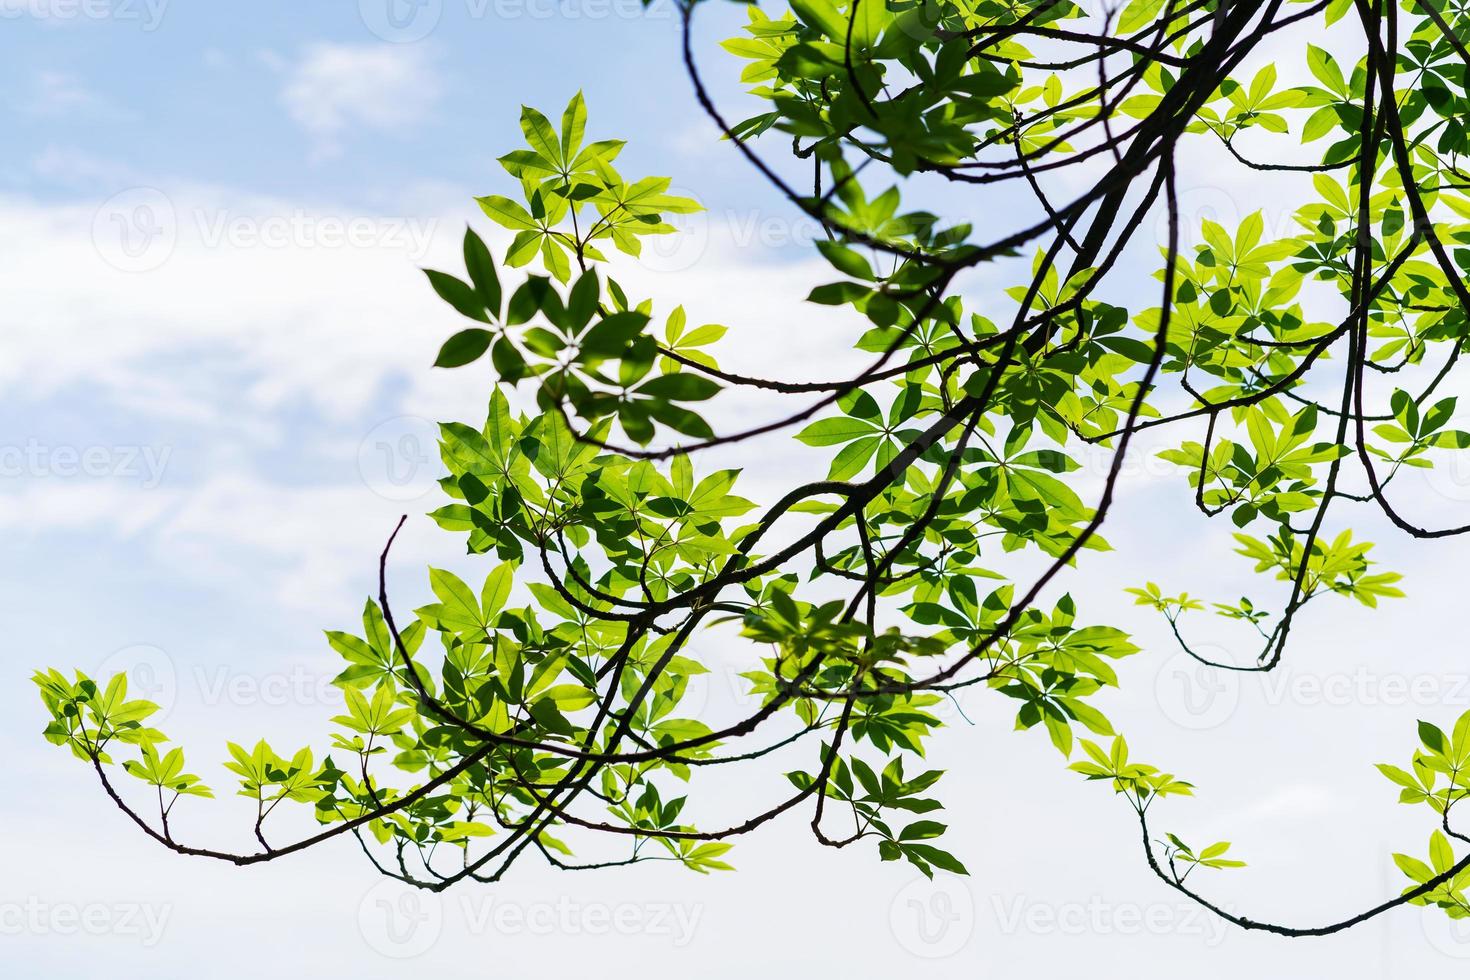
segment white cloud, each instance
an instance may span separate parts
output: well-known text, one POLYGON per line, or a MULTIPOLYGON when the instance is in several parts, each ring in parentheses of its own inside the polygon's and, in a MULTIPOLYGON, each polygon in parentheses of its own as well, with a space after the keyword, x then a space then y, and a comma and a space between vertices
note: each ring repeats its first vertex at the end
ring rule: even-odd
POLYGON ((35 115, 54 116, 78 111, 95 109, 103 105, 102 100, 75 73, 52 70, 43 70, 34 77, 21 106, 27 112, 35 115))
MULTIPOLYGON (((400 379, 408 385, 402 401, 428 413, 477 396, 484 377, 428 369, 438 345, 459 320, 428 288, 419 266, 461 271, 460 241, 465 223, 476 214, 468 191, 432 193, 440 214, 386 202, 373 214, 332 201, 287 200, 130 173, 124 179, 137 185, 97 200, 41 205, 21 196, 0 196, 0 219, 13 233, 0 243, 0 258, 15 284, 0 312, 0 382, 15 396, 41 399, 83 383, 101 397, 157 418, 266 420, 276 411, 300 404, 340 421, 362 411, 389 380, 400 379), (190 371, 169 370, 168 363, 186 358, 190 371), (239 393, 227 405, 220 392, 239 393)), ((764 264, 760 241, 742 245, 742 231, 716 219, 691 231, 678 249, 648 245, 641 260, 621 259, 614 274, 630 293, 654 298, 661 314, 683 302, 693 323, 720 321, 732 328, 721 353, 732 370, 791 376, 837 376, 854 364, 850 319, 801 300, 826 267, 818 260, 764 264), (773 364, 768 356, 773 344, 788 355, 773 364)), ((80 172, 105 173, 104 165, 58 153, 47 160, 80 172)), ((502 255, 508 236, 476 219, 493 250, 502 255)))
MULTIPOLYGON (((328 246, 320 235, 323 220, 353 216, 343 207, 156 180, 162 196, 48 206, 0 196, 0 260, 13 283, 0 307, 0 386, 6 390, 7 421, 24 419, 44 437, 51 422, 24 412, 71 395, 137 421, 163 445, 181 428, 207 436, 213 456, 190 459, 178 446, 171 464, 197 478, 146 490, 113 482, 33 481, 0 498, 0 527, 11 538, 56 542, 53 565, 27 571, 44 585, 86 566, 69 549, 82 537, 126 541, 162 557, 181 589, 216 588, 266 621, 285 610, 313 610, 312 622, 343 626, 372 587, 375 556, 398 513, 427 510, 428 501, 387 499, 360 472, 360 445, 383 413, 467 419, 482 410, 488 371, 432 371, 425 365, 455 321, 414 268, 422 258, 389 242, 328 246), (154 268, 128 273, 107 263, 128 257, 105 235, 153 224, 172 229, 168 254, 154 268), (306 230, 279 245, 252 244, 227 230, 262 229, 300 214, 306 230), (289 483, 274 466, 309 462, 320 467, 316 483, 289 483)), ((1254 916, 1273 911, 1270 875, 1291 876, 1293 917, 1308 922, 1379 901, 1398 883, 1371 873, 1385 863, 1362 851, 1404 820, 1367 765, 1381 746, 1411 747, 1415 709, 1275 704, 1246 688, 1231 727, 1205 733, 1179 732, 1148 699, 1166 647, 1155 646, 1124 665, 1131 702, 1111 712, 1141 756, 1186 772, 1211 794, 1168 809, 1164 828, 1195 839, 1201 823, 1233 839, 1253 869, 1210 890, 1254 916)), ((934 745, 935 763, 956 773, 941 785, 954 820, 955 850, 982 872, 957 886, 981 912, 967 951, 935 969, 933 976, 1014 975, 1032 965, 1043 942, 1060 964, 1116 957, 1120 937, 1007 934, 991 919, 994 895, 1008 909, 1017 895, 1066 907, 1104 895, 1119 908, 1160 907, 1174 898, 1141 872, 1130 816, 1061 771, 1060 759, 1037 733, 1009 735, 1010 709, 995 699, 976 701, 977 728, 958 723, 934 745), (1058 813, 1078 811, 1066 849, 1042 834, 1016 836, 1008 827, 1056 828, 1058 813), (1020 788, 997 803, 993 786, 1020 788)), ((135 954, 154 971, 218 947, 219 920, 272 929, 310 951, 322 938, 361 976, 379 975, 382 965, 356 933, 359 896, 373 884, 348 847, 324 851, 319 864, 290 862, 290 914, 263 919, 254 876, 162 859, 118 819, 97 822, 96 793, 37 738, 21 744, 47 799, 65 799, 31 835, 79 868, 99 852, 146 871, 159 903, 187 888, 212 887, 220 905, 206 915, 181 905, 167 944, 135 954), (55 842, 107 835, 96 847, 60 848, 55 842)), ((654 871, 658 893, 708 905, 707 925, 685 955, 714 965, 712 976, 748 973, 751 929, 791 949, 814 929, 879 937, 865 950, 874 974, 912 968, 904 947, 890 938, 890 896, 908 896, 913 871, 823 852, 804 837, 803 820, 789 820, 739 851, 741 874, 707 884, 654 871), (822 862, 815 897, 781 906, 782 916, 750 917, 794 861, 822 862)), ((636 296, 654 296, 660 312, 682 301, 693 323, 724 321, 732 328, 723 362, 732 369, 785 376, 838 377, 850 367, 853 318, 801 303, 807 288, 834 276, 812 260, 763 263, 760 242, 741 248, 747 225, 714 217, 679 248, 621 264, 617 277, 636 296)), ((1090 583, 1089 619, 1130 615, 1116 605, 1118 587, 1141 579, 1145 564, 1174 582, 1185 575, 1215 579, 1234 569, 1202 558, 1199 524, 1125 502, 1108 533, 1118 532, 1119 556, 1089 556, 1074 583, 1090 583), (1126 548, 1130 536, 1151 529, 1189 541, 1189 547, 1126 548)), ((191 719, 202 766, 218 763, 218 740, 265 726, 318 724, 321 706, 211 708, 194 692, 182 701, 178 725, 191 719)), ((1347 654, 1375 657, 1405 609, 1380 615, 1379 633, 1357 621, 1329 624, 1293 653, 1309 672, 1335 670, 1347 654)), ((1362 931, 1309 948, 1269 946, 1282 975, 1360 976, 1376 934, 1362 931)), ((460 548, 421 518, 414 519, 395 555, 403 608, 423 593, 422 566, 460 548)), ((745 463, 762 494, 795 478, 782 434, 732 448, 720 465, 745 463)), ((1443 567, 1418 565, 1430 594, 1416 593, 1416 636, 1457 636, 1449 620, 1456 578, 1443 567)), ((462 209, 420 210, 388 201, 381 209, 429 221, 440 214, 426 264, 456 270, 462 209)), ((1139 977, 1175 976, 1198 965, 1198 945, 1146 936, 1150 953, 1139 977)), ((750 796, 778 791, 751 773, 700 786, 700 804, 732 813, 750 796)), ((1204 974, 1219 977, 1260 962, 1266 948, 1233 936, 1204 974)), ((770 418, 770 400, 719 399, 718 428, 738 427, 770 418)), ((645 943, 649 937, 558 937, 571 964, 608 956, 608 943, 645 943)), ((52 896, 56 862, 20 861, 12 892, 52 896)), ((462 962, 483 940, 454 919, 430 964, 462 962)), ((625 901, 632 877, 578 879, 581 900, 625 901)), ((190 842, 228 841, 234 829, 202 807, 190 813, 190 842)), ((182 677, 212 663, 197 649, 214 638, 160 639, 177 656, 182 677)), ((506 962, 544 959, 544 939, 495 937, 506 962)), ((262 658, 251 636, 223 636, 238 651, 227 664, 247 678, 262 658)), ((528 864, 515 883, 520 896, 566 887, 528 864)), ((1415 918, 1394 919, 1412 931, 1395 956, 1431 962, 1415 918)), ((44 614, 21 626, 78 641, 44 614)), ((676 963, 671 952, 620 945, 616 951, 676 963)), ((177 599, 161 588, 155 601, 160 621, 177 599)), ((59 947, 33 946, 17 955, 54 958, 59 947)), ((313 665, 332 663, 313 634, 313 665)), ((1422 842, 1420 828, 1409 825, 1403 839, 1422 842)))
POLYGON ((426 48, 418 46, 362 45, 320 43, 308 46, 299 62, 286 68, 287 75, 280 97, 292 119, 313 137, 318 156, 338 153, 340 137, 353 125, 387 131, 414 123, 433 107, 442 91, 426 48))
MULTIPOLYGON (((419 265, 461 272, 460 237, 474 209, 467 192, 436 188, 428 195, 444 213, 408 206, 370 216, 333 202, 292 201, 129 173, 139 185, 108 199, 56 205, 0 195, 0 221, 14 233, 0 244, 0 260, 17 284, 0 310, 0 384, 16 412, 0 434, 0 446, 38 438, 44 446, 76 445, 77 435, 56 427, 48 407, 80 402, 125 426, 128 440, 171 452, 166 480, 151 490, 127 481, 24 480, 6 491, 0 528, 39 533, 95 532, 110 540, 137 542, 222 592, 241 588, 236 569, 248 569, 246 586, 290 606, 339 606, 357 601, 366 551, 379 546, 397 514, 428 510, 433 497, 393 500, 363 467, 386 418, 418 419, 413 435, 432 452, 433 419, 473 419, 484 412, 485 370, 440 371, 429 368, 438 346, 460 321, 429 289, 419 265), (365 240, 337 242, 328 231, 347 229, 361 221, 365 240)), ((616 277, 631 295, 654 297, 660 317, 683 302, 693 323, 724 322, 731 327, 721 358, 733 370, 787 377, 839 377, 853 369, 851 321, 801 300, 823 271, 810 261, 762 264, 760 243, 742 245, 742 231, 719 217, 692 230, 681 248, 648 246, 641 261, 620 260, 616 277)), ((779 492, 793 473, 773 464, 790 450, 790 441, 778 434, 730 448, 718 464, 749 467, 752 496, 779 492)), ((745 428, 799 407, 733 392, 711 405, 710 419, 720 432, 745 428)), ((426 525, 421 556, 406 539, 402 562, 458 551, 460 547, 426 525)), ((479 222, 494 251, 502 254, 508 238, 479 222)))
POLYGON ((228 70, 234 67, 234 60, 232 56, 219 48, 212 46, 204 48, 201 57, 202 63, 208 68, 218 71, 228 70))
POLYGON ((16 171, 22 185, 28 185, 32 180, 32 176, 42 182, 88 193, 99 187, 121 187, 142 182, 133 170, 121 162, 68 146, 52 144, 47 146, 31 160, 30 175, 21 170, 16 171))
POLYGON ((409 227, 407 218, 366 219, 330 205, 307 205, 224 193, 206 188, 170 186, 167 191, 142 187, 126 190, 105 202, 42 207, 19 199, 0 200, 0 209, 19 234, 0 250, 18 285, 4 311, 6 363, 0 375, 13 389, 36 398, 84 382, 98 395, 166 417, 247 416, 294 399, 334 415, 358 409, 390 370, 422 361, 435 336, 425 315, 437 311, 414 264, 419 243, 432 226, 409 227), (243 384, 246 406, 216 404, 214 398, 227 382, 232 391, 243 384), (190 371, 169 370, 163 357, 188 358, 190 371), (72 351, 65 359, 53 355, 62 347, 72 351), (364 237, 347 240, 354 228, 364 237))

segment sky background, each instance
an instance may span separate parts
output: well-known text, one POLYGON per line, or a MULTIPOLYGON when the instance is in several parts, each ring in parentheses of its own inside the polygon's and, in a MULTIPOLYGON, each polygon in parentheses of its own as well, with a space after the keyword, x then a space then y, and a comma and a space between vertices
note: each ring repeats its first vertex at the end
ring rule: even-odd
MULTIPOLYGON (((753 970, 968 978, 1161 977, 1374 978, 1464 970, 1470 944, 1441 914, 1402 909, 1333 939, 1289 941, 1240 932, 1175 899, 1144 867, 1131 810, 1069 772, 1041 732, 1013 733, 1011 703, 973 692, 933 748, 954 851, 973 874, 931 883, 865 849, 834 852, 811 842, 803 817, 765 828, 730 853, 739 872, 705 878, 656 865, 589 875, 561 875, 525 862, 502 884, 421 896, 382 882, 347 842, 248 870, 180 858, 154 847, 111 808, 85 768, 40 738, 45 716, 27 676, 40 665, 130 674, 166 708, 161 725, 190 751, 191 769, 223 789, 224 740, 324 745, 338 665, 320 630, 353 627, 374 581, 376 556, 399 514, 413 515, 395 557, 394 587, 407 608, 428 596, 424 563, 485 574, 421 514, 436 506, 433 419, 482 420, 487 374, 428 369, 455 317, 428 290, 418 267, 458 268, 457 246, 467 220, 499 244, 470 198, 515 189, 494 158, 519 144, 519 104, 556 114, 579 88, 587 94, 590 138, 625 137, 624 174, 663 174, 709 208, 618 274, 631 291, 732 329, 720 353, 727 368, 831 377, 850 367, 854 323, 800 299, 831 274, 805 245, 812 230, 714 136, 679 69, 675 9, 616 0, 455 0, 224 4, 126 0, 0 0, 0 114, 10 163, 0 175, 0 398, 0 516, 7 646, 0 729, 9 778, 0 805, 0 967, 7 976, 63 980, 338 975, 374 980, 413 973, 745 977, 753 970)), ((1249 917, 1309 925, 1354 914, 1402 888, 1391 852, 1424 853, 1430 827, 1370 765, 1408 762, 1418 717, 1448 726, 1470 703, 1455 543, 1408 543, 1365 516, 1360 526, 1411 594, 1376 614, 1329 599, 1305 612, 1287 667, 1269 677, 1209 675, 1175 656, 1156 620, 1129 607, 1121 589, 1148 580, 1225 601, 1246 590, 1267 609, 1281 604, 1231 551, 1230 527, 1196 518, 1181 478, 1149 459, 1142 445, 1105 532, 1116 551, 1089 557, 1067 581, 1085 619, 1134 629, 1141 647, 1103 703, 1139 756, 1195 781, 1199 798, 1172 802, 1154 819, 1189 841, 1233 840, 1248 870, 1192 878, 1216 900, 1249 917)), ((1263 207, 1269 229, 1288 229, 1296 184, 1246 177, 1199 143, 1180 151, 1185 213, 1227 223, 1263 207)), ((696 463, 746 468, 747 495, 765 499, 821 468, 780 435, 696 463)), ((762 808, 785 787, 777 765, 697 785, 692 807, 707 824, 762 808)), ((1013 192, 957 193, 916 186, 908 198, 996 236, 1032 215, 1013 192)), ((699 49, 714 93, 739 117, 738 65, 713 47, 744 19, 734 5, 702 10, 699 49)), ((714 670, 695 695, 718 718, 748 707, 733 679, 752 652, 714 633, 700 651, 714 670)), ((243 803, 227 798, 178 810, 177 832, 194 843, 245 846, 243 803)), ((1449 473, 1404 488, 1408 505, 1444 524, 1470 506, 1470 481, 1449 473)), ((962 283, 970 308, 1000 307, 1022 267, 1000 262, 962 283)), ((1147 232, 1122 267, 1116 301, 1147 303, 1154 232, 1147 232)), ((714 415, 728 429, 774 416, 770 403, 733 396, 714 415)), ((1201 642, 1243 661, 1251 644, 1224 623, 1199 622, 1201 642)))

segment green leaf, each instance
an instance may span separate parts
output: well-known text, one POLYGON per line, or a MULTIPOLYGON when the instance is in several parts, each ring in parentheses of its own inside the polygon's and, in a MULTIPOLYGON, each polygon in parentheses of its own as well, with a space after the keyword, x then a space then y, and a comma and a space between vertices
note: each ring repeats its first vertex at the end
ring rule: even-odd
POLYGON ((454 368, 468 364, 482 356, 489 347, 494 335, 490 331, 479 328, 469 328, 454 335, 443 345, 435 362, 436 367, 454 368))
POLYGON ((844 417, 836 417, 818 420, 800 431, 795 437, 800 441, 811 446, 823 446, 836 445, 876 434, 879 430, 877 426, 858 418, 844 417))
POLYGON ((474 288, 453 276, 433 270, 424 270, 435 292, 464 316, 483 322, 490 322, 483 299, 474 288))
POLYGON ((575 158, 581 145, 585 130, 587 116, 583 94, 579 91, 573 98, 564 113, 562 119, 560 145, 561 160, 569 161, 575 158))
POLYGON ((476 199, 486 215, 502 226, 516 231, 537 231, 541 227, 522 206, 507 198, 493 195, 476 199))
POLYGON ((520 122, 522 130, 531 148, 545 160, 559 167, 563 165, 564 157, 556 132, 544 115, 537 110, 526 106, 522 106, 520 122))
POLYGON ((492 319, 499 318, 502 290, 489 250, 478 234, 467 228, 463 248, 467 271, 483 306, 489 313, 492 319))

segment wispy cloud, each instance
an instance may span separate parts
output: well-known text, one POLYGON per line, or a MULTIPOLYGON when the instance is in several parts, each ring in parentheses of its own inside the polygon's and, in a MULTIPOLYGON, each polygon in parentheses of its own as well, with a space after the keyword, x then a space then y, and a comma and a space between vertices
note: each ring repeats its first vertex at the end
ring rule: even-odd
MULTIPOLYGON (((0 443, 82 455, 95 443, 135 445, 167 457, 167 474, 34 479, 0 489, 6 512, 0 527, 144 540, 208 585, 237 589, 236 559, 292 605, 350 605, 360 584, 364 527, 377 533, 405 510, 427 509, 429 497, 403 498, 404 468, 434 457, 435 419, 473 419, 484 410, 484 372, 430 370, 438 345, 458 321, 425 284, 419 265, 459 269, 459 239, 472 205, 454 207, 442 198, 468 201, 469 192, 437 187, 430 196, 450 211, 399 208, 399 217, 373 215, 332 203, 278 199, 133 173, 137 185, 106 200, 56 204, 0 195, 0 223, 14 231, 0 258, 19 284, 0 313, 0 381, 14 410, 0 443), (105 438, 79 435, 60 424, 76 410, 113 420, 120 431, 105 438)), ((618 262, 617 279, 635 295, 657 297, 661 315, 681 301, 695 324, 721 318, 733 328, 721 354, 733 369, 760 372, 777 346, 790 364, 823 363, 823 375, 841 375, 844 323, 800 301, 819 269, 806 263, 758 264, 762 248, 717 218, 691 231, 683 248, 618 262)), ((752 468, 753 496, 780 489, 782 471, 758 472, 782 454, 780 441, 733 446, 728 461, 752 468)), ((773 408, 735 392, 710 407, 710 420, 723 432, 769 417, 773 408)), ((497 254, 508 244, 508 234, 481 227, 497 254)), ((150 462, 141 454, 127 461, 136 469, 150 462)))
POLYGON ((78 75, 70 72, 51 70, 43 70, 36 74, 22 96, 20 108, 33 115, 56 116, 82 111, 98 109, 105 105, 102 99, 86 85, 78 75))
POLYGON ((307 47, 299 61, 282 66, 285 77, 280 97, 292 119, 314 139, 314 154, 320 158, 340 152, 342 135, 355 126, 382 132, 412 125, 435 106, 442 89, 427 49, 415 46, 363 45, 320 43, 307 47))

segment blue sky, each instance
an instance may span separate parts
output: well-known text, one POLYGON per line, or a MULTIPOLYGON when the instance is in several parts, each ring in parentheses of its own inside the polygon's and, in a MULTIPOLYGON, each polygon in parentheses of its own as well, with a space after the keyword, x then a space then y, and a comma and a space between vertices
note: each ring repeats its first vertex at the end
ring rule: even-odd
MULTIPOLYGON (((546 0, 450 0, 419 5, 390 0, 433 31, 414 43, 387 44, 372 30, 391 1, 355 3, 303 4, 273 0, 251 5, 248 16, 211 4, 167 3, 156 23, 141 0, 92 0, 117 9, 112 19, 59 16, 11 21, 0 42, 5 58, 7 130, 22 158, 51 148, 102 157, 128 170, 208 176, 212 180, 239 181, 262 193, 324 193, 367 205, 429 181, 475 186, 488 179, 521 103, 560 107, 579 88, 587 88, 594 123, 629 137, 628 163, 644 167, 668 161, 670 143, 703 120, 686 92, 677 55, 678 19, 664 0, 640 15, 630 0, 553 4, 546 0), (334 90, 346 116, 339 155, 304 167, 316 139, 312 126, 284 110, 282 90, 311 71, 312 54, 330 49, 369 60, 376 53, 405 67, 401 75, 334 90), (375 104, 384 124, 371 123, 375 104)), ((62 176, 12 170, 5 181, 39 195, 60 196, 76 189, 62 176)), ((700 15, 705 32, 723 36, 744 17, 736 5, 718 5, 700 15)), ((718 174, 735 194, 747 194, 754 183, 733 165, 718 174)), ((718 91, 732 92, 728 71, 718 91)))
MULTIPOLYGON (((835 375, 848 363, 852 323, 800 300, 831 273, 799 243, 807 229, 715 136, 693 101, 677 61, 677 20, 667 5, 633 18, 616 1, 404 4, 396 36, 376 2, 173 2, 151 12, 140 0, 0 0, 0 115, 10 164, 0 178, 5 301, 0 310, 0 525, 7 650, 0 733, 16 787, 0 796, 0 963, 12 977, 151 977, 252 977, 286 948, 289 977, 329 969, 369 979, 435 969, 482 977, 532 969, 554 978, 641 958, 654 975, 744 976, 773 964, 867 978, 917 970, 952 977, 1072 977, 1089 964, 1127 962, 1136 977, 1229 976, 1271 961, 1284 977, 1386 978, 1406 964, 1452 971, 1470 943, 1411 912, 1310 948, 1221 932, 1157 887, 1142 866, 1126 811, 1068 774, 1043 738, 1013 734, 1007 708, 978 698, 935 750, 950 778, 950 822, 973 879, 931 887, 872 856, 817 849, 795 823, 737 849, 738 874, 707 879, 655 871, 562 879, 530 867, 510 884, 424 906, 423 949, 384 933, 376 881, 361 857, 341 847, 256 872, 200 865, 159 852, 111 811, 85 770, 39 739, 43 718, 26 677, 35 666, 136 669, 169 708, 165 726, 218 786, 224 739, 323 740, 335 666, 319 630, 350 627, 373 584, 373 560, 399 513, 415 514, 398 552, 394 588, 416 605, 426 562, 476 570, 430 523, 433 421, 482 414, 486 376, 426 368, 454 320, 425 287, 419 265, 457 266, 458 235, 470 220, 498 242, 469 199, 511 187, 493 158, 517 145, 520 103, 557 112, 579 87, 589 99, 591 134, 628 138, 624 172, 668 175, 711 208, 676 241, 618 272, 642 294, 731 326, 728 366, 835 375), (594 937, 590 917, 629 905, 631 934, 594 937), (165 232, 133 255, 121 237, 144 215, 165 232), (100 908, 97 935, 67 932, 65 916, 100 908), (343 245, 333 235, 357 221, 364 240, 343 245), (517 910, 552 926, 516 926, 517 910)), ((1415 717, 1451 718, 1469 706, 1451 545, 1412 548, 1382 532, 1386 562, 1407 573, 1412 594, 1392 620, 1337 606, 1320 615, 1283 683, 1218 687, 1174 662, 1156 622, 1118 605, 1119 589, 1147 578, 1224 598, 1244 585, 1226 527, 1193 521, 1178 477, 1140 463, 1107 534, 1119 552, 1068 582, 1096 616, 1137 629, 1147 651, 1124 668, 1125 690, 1111 704, 1137 749, 1210 788, 1172 826, 1235 836, 1253 871, 1216 884, 1224 900, 1251 914, 1316 920, 1370 905, 1399 887, 1386 853, 1421 849, 1429 830, 1402 812, 1369 764, 1408 755, 1415 717)), ((1197 165, 1181 184, 1188 206, 1227 219, 1264 206, 1279 227, 1292 187, 1197 165)), ((782 438, 729 450, 717 463, 746 467, 752 496, 767 498, 813 465, 782 438)), ((733 3, 701 10, 701 54, 717 96, 739 116, 738 66, 711 46, 745 18, 733 3)), ((714 639, 710 710, 734 711, 743 647, 714 639)), ((194 812, 189 836, 225 845, 240 841, 240 814, 226 798, 194 812)), ((710 812, 727 812, 779 790, 757 774, 710 787, 710 812)), ((955 206, 988 229, 1018 216, 1009 191, 955 206)), ((964 288, 974 305, 997 302, 1013 268, 982 269, 964 288)), ((1421 488, 1424 507, 1464 508, 1470 493, 1453 480, 1421 488)), ((770 404, 737 396, 718 411, 727 426, 769 416, 770 404)), ((1232 652, 1240 638, 1221 629, 1206 637, 1232 652)), ((1136 298, 1152 284, 1141 276, 1122 287, 1136 298)))

